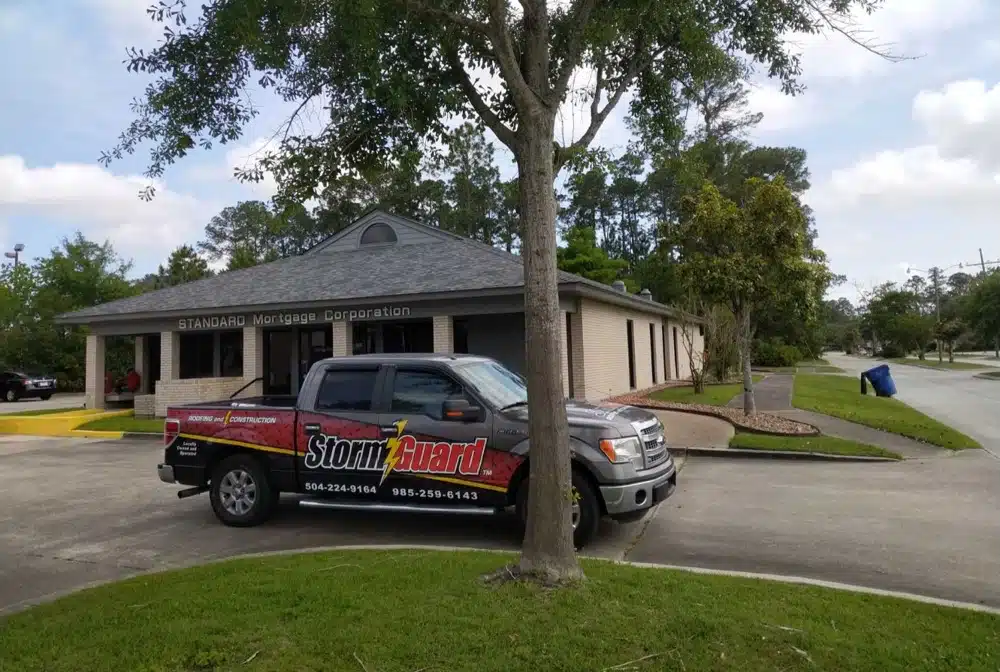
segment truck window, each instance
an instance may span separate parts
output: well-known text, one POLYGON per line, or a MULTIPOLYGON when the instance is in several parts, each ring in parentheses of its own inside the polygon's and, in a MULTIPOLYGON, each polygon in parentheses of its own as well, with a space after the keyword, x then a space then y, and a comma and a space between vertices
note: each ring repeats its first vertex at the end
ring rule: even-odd
POLYGON ((405 414, 421 414, 436 419, 442 419, 442 405, 445 400, 450 399, 463 398, 463 389, 461 385, 444 375, 432 371, 397 370, 395 375, 391 405, 391 412, 405 414))
POLYGON ((374 370, 335 370, 327 371, 321 383, 317 398, 316 406, 317 410, 344 411, 372 411, 372 400, 378 371, 374 370))

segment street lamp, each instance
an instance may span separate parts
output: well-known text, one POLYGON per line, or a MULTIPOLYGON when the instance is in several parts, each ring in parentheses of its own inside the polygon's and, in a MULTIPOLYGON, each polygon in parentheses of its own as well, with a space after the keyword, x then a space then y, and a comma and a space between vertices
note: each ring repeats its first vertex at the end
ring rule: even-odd
POLYGON ((15 245, 13 251, 5 252, 5 257, 9 258, 14 260, 14 265, 16 269, 19 262, 19 255, 25 248, 24 244, 19 243, 15 245))

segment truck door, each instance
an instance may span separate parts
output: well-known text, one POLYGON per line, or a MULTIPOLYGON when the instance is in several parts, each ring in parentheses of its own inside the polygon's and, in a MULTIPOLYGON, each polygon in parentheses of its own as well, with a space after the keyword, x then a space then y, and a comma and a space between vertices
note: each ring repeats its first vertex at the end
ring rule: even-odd
POLYGON ((387 500, 442 505, 502 506, 506 499, 506 486, 495 484, 491 467, 492 415, 476 396, 445 369, 429 366, 400 365, 388 367, 385 387, 387 412, 380 414, 379 422, 387 442, 386 477, 380 489, 380 497, 387 500), (446 402, 459 407, 463 400, 469 404, 461 416, 456 412, 446 414, 446 402))
POLYGON ((374 499, 377 493, 381 470, 383 440, 380 434, 378 409, 379 391, 384 379, 384 370, 380 365, 360 362, 356 364, 338 364, 327 369, 316 387, 311 386, 302 393, 315 395, 314 409, 300 411, 298 415, 296 449, 301 489, 308 494, 358 497, 374 499))

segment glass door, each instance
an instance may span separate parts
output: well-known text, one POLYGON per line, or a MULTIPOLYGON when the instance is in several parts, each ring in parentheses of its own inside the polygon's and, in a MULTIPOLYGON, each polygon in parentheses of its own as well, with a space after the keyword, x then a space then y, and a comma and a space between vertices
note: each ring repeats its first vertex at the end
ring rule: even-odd
POLYGON ((332 332, 330 328, 302 328, 299 332, 299 385, 303 381, 313 365, 317 362, 332 356, 332 332))
POLYGON ((295 343, 295 333, 290 330, 265 330, 264 377, 264 393, 268 395, 288 395, 292 394, 293 351, 295 343))

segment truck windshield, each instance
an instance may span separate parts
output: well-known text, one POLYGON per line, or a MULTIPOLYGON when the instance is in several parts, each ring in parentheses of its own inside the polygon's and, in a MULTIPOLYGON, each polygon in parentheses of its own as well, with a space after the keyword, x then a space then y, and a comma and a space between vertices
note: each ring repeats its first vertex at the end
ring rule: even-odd
POLYGON ((527 389, 522 378, 515 373, 494 362, 479 361, 461 365, 456 367, 464 378, 475 388, 477 392, 496 408, 502 408, 526 402, 527 398, 527 389))

